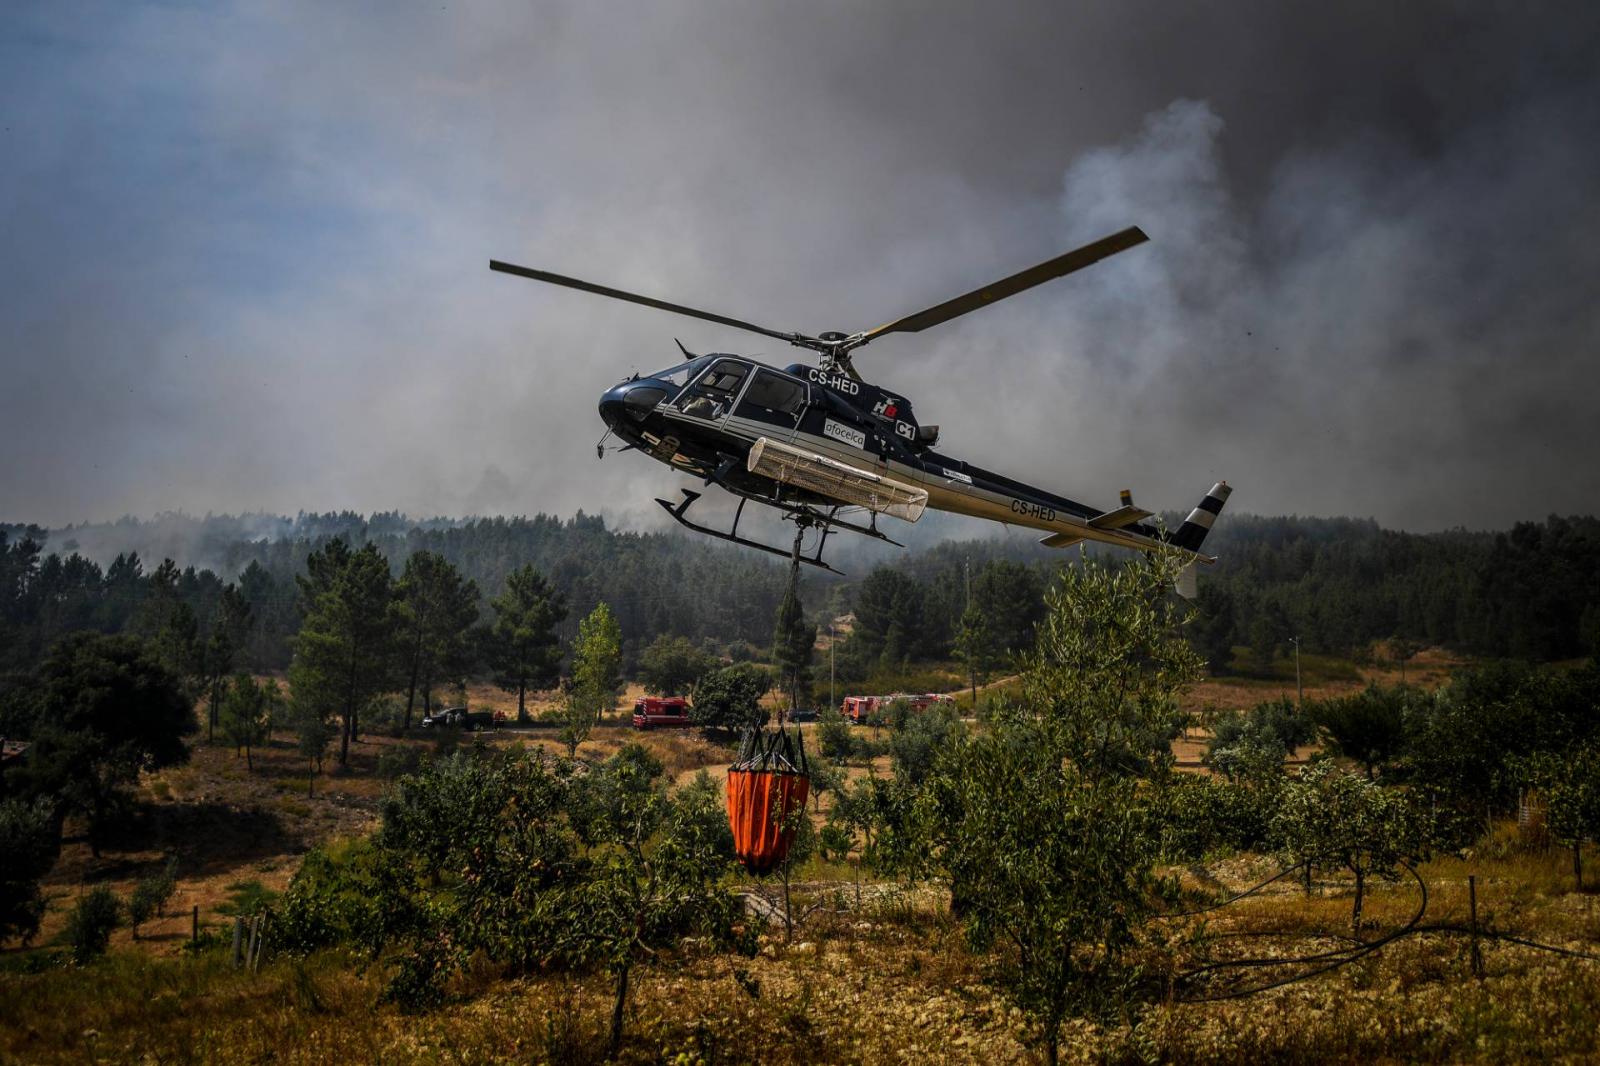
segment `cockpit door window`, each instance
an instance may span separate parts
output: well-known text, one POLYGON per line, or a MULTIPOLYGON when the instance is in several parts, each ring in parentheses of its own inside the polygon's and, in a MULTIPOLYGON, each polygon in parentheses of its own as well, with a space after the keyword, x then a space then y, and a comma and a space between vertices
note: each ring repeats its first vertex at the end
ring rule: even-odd
POLYGON ((800 381, 766 369, 759 369, 739 401, 734 413, 736 417, 761 424, 754 428, 778 430, 785 439, 793 434, 801 414, 808 402, 808 386, 800 381))
POLYGON ((709 420, 721 420, 732 408, 733 402, 750 369, 749 365, 735 360, 724 359, 715 363, 679 396, 675 404, 684 414, 709 420))

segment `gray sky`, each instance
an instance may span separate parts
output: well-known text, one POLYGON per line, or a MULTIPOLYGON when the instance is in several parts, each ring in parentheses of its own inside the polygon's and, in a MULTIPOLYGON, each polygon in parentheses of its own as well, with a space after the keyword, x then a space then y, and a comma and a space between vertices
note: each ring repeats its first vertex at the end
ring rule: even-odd
POLYGON ((673 363, 675 335, 692 348, 802 359, 761 338, 489 273, 486 260, 502 257, 805 332, 863 329, 1134 223, 1153 241, 1085 272, 925 334, 884 339, 857 356, 865 375, 913 397, 922 421, 943 423, 947 451, 1093 503, 1129 486, 1146 507, 1185 508, 1217 477, 1232 481, 1242 511, 1370 516, 1402 528, 1492 527, 1553 512, 1595 511, 1600 494, 1600 37, 1597 5, 1188 3, 588 3, 564 4, 12 3, 0 25, 0 417, 8 453, 0 480, 0 519, 52 523, 171 511, 401 509, 414 515, 600 511, 630 523, 656 523, 650 496, 676 492, 679 476, 635 454, 595 461, 597 395, 623 375, 673 363))

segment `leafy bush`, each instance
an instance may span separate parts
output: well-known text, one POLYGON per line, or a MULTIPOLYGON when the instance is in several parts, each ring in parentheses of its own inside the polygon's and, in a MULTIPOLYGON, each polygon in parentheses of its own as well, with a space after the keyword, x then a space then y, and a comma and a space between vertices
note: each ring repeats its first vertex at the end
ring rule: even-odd
POLYGON ((408 744, 390 746, 379 757, 377 763, 377 773, 383 779, 391 782, 402 776, 417 772, 421 766, 424 758, 424 750, 420 747, 408 744))
POLYGON ((695 688, 690 715, 691 720, 706 730, 718 731, 726 735, 736 735, 749 728, 758 728, 766 723, 770 714, 759 702, 771 686, 770 677, 762 670, 746 663, 713 671, 703 677, 695 688))
POLYGON ((882 875, 906 874, 913 875, 923 872, 926 845, 921 826, 917 824, 913 807, 918 793, 902 779, 864 776, 837 788, 820 843, 828 854, 842 856, 859 847, 864 867, 882 875))
POLYGON ((276 949, 298 955, 338 944, 350 944, 376 954, 392 935, 399 911, 388 904, 402 894, 396 886, 409 880, 385 860, 389 857, 372 841, 365 839, 332 844, 309 851, 274 912, 269 934, 276 949))
POLYGON ((73 960, 81 965, 105 953, 112 933, 121 920, 122 907, 120 902, 108 887, 101 885, 80 897, 69 916, 64 936, 70 948, 73 960))
POLYGON ((1526 783, 1538 791, 1545 805, 1548 831, 1557 842, 1571 849, 1576 889, 1583 889, 1582 847, 1585 842, 1600 839, 1600 748, 1591 744, 1556 753, 1540 753, 1523 761, 1520 766, 1526 783))
POLYGON ((1259 703, 1247 712, 1229 711, 1217 717, 1212 724, 1212 735, 1202 761, 1230 778, 1253 777, 1280 772, 1283 760, 1295 749, 1314 739, 1316 730, 1312 720, 1300 712, 1288 698, 1259 703))
POLYGON ((1136 967, 1124 960, 1139 942, 1140 916, 1147 913, 1153 898, 1154 836, 1136 799, 1137 783, 1128 777, 1092 781, 1064 758, 1049 726, 1021 717, 956 747, 930 782, 926 805, 933 813, 938 864, 950 880, 952 908, 964 922, 970 947, 988 955, 990 976, 1038 1026, 1053 1062, 1061 1024, 1070 1016, 1112 1017, 1120 1010, 1136 977, 1136 967))
POLYGON ((139 881, 130 897, 128 905, 128 916, 134 935, 138 936, 138 927, 152 916, 161 914, 167 901, 172 897, 176 887, 177 859, 172 857, 160 871, 139 881))
POLYGON ((0 865, 0 942, 18 935, 26 941, 36 933, 44 911, 44 902, 38 887, 39 881, 53 865, 59 853, 59 834, 51 803, 42 797, 29 802, 14 798, 0 801, 0 855, 5 859, 0 865))
POLYGON ((1197 862, 1218 851, 1235 852, 1262 850, 1268 846, 1270 824, 1278 789, 1264 786, 1261 782, 1175 774, 1152 793, 1150 805, 1153 822, 1159 827, 1161 856, 1170 862, 1197 862))
POLYGON ((1461 671, 1432 698, 1414 697, 1406 706, 1405 766, 1414 782, 1432 787, 1444 798, 1483 817, 1512 805, 1519 782, 1518 761, 1537 752, 1555 752, 1590 740, 1600 728, 1594 708, 1600 705, 1600 667, 1593 665, 1564 674, 1537 670, 1519 662, 1488 663, 1461 671))
POLYGON ((1182 562, 1173 554, 1160 554, 1113 569, 1089 557, 1061 573, 1046 598, 1048 613, 1038 627, 1038 644, 1021 679, 1022 702, 997 712, 987 730, 949 742, 913 802, 913 825, 924 830, 929 864, 950 886, 952 913, 962 920, 970 946, 985 955, 990 978, 1035 1025, 1050 1062, 1055 1063, 1063 1024, 1069 1017, 1126 1018, 1141 975, 1144 921, 1158 895, 1154 867, 1158 843, 1138 775, 1164 776, 1179 723, 1177 695, 1202 672, 1202 663, 1178 633, 1184 616, 1169 594, 1182 562))
POLYGON ((1402 868, 1422 862, 1430 855, 1434 838, 1431 820, 1407 793, 1382 786, 1338 767, 1330 760, 1318 760, 1283 788, 1272 823, 1272 833, 1296 861, 1331 869, 1346 869, 1356 878, 1351 927, 1359 930, 1366 883, 1371 877, 1395 880, 1402 868))
POLYGON ((914 785, 920 784, 932 770, 938 756, 965 733, 965 727, 954 705, 939 703, 930 706, 920 713, 912 713, 895 728, 888 744, 895 773, 914 785))
POLYGON ((819 716, 815 733, 820 752, 823 758, 838 763, 843 763, 849 759, 854 749, 852 728, 842 715, 826 708, 819 716))
POLYGON ((1312 716, 1332 752, 1361 764, 1370 780, 1378 768, 1386 765, 1400 753, 1404 743, 1407 708, 1413 701, 1427 699, 1404 687, 1384 688, 1374 684, 1362 692, 1350 696, 1333 698, 1313 706, 1312 716))
POLYGON ((383 828, 372 841, 312 853, 293 880, 274 928, 282 946, 301 953, 334 943, 351 943, 385 959, 393 974, 385 996, 409 1010, 442 1003, 450 981, 475 954, 517 973, 554 968, 607 970, 616 980, 618 1003, 624 1002, 633 963, 693 932, 732 945, 741 911, 738 900, 719 886, 732 867, 732 841, 716 784, 704 773, 673 795, 666 790, 662 764, 636 743, 597 767, 584 767, 534 751, 476 751, 429 763, 416 775, 403 777, 383 802, 383 828))

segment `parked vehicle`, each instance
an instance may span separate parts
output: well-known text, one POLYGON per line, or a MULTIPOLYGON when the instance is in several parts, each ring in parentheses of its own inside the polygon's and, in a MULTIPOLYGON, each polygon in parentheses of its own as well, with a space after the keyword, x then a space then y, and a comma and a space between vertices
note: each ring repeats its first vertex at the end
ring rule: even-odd
POLYGON ((840 707, 840 713, 854 724, 860 724, 867 720, 875 713, 885 710, 893 703, 901 701, 908 703, 913 711, 920 712, 937 703, 954 703, 954 697, 947 694, 935 693, 911 694, 906 692, 878 696, 847 696, 840 707))
POLYGON ((660 728, 684 728, 692 726, 689 716, 689 704, 685 697, 642 697, 636 700, 632 721, 635 729, 644 730, 660 728))
POLYGON ((860 724, 870 717, 880 706, 880 700, 886 701, 886 697, 866 696, 846 696, 840 708, 842 714, 853 724, 860 724))
POLYGON ((471 731, 495 727, 502 718, 499 712, 481 711, 470 711, 464 706, 442 709, 422 718, 421 725, 424 729, 445 728, 453 728, 471 731))
POLYGON ((461 728, 461 719, 465 713, 465 707, 439 709, 424 716, 419 723, 423 729, 453 728, 461 728))

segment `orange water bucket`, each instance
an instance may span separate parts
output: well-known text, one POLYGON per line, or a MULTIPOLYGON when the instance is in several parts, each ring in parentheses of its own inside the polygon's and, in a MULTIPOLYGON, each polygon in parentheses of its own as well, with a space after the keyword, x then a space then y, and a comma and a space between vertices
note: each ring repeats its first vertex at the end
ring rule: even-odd
POLYGON ((750 873, 762 875, 781 865, 787 857, 795 833, 792 818, 803 817, 809 786, 808 777, 804 773, 779 771, 730 769, 727 780, 727 808, 737 856, 750 873))

